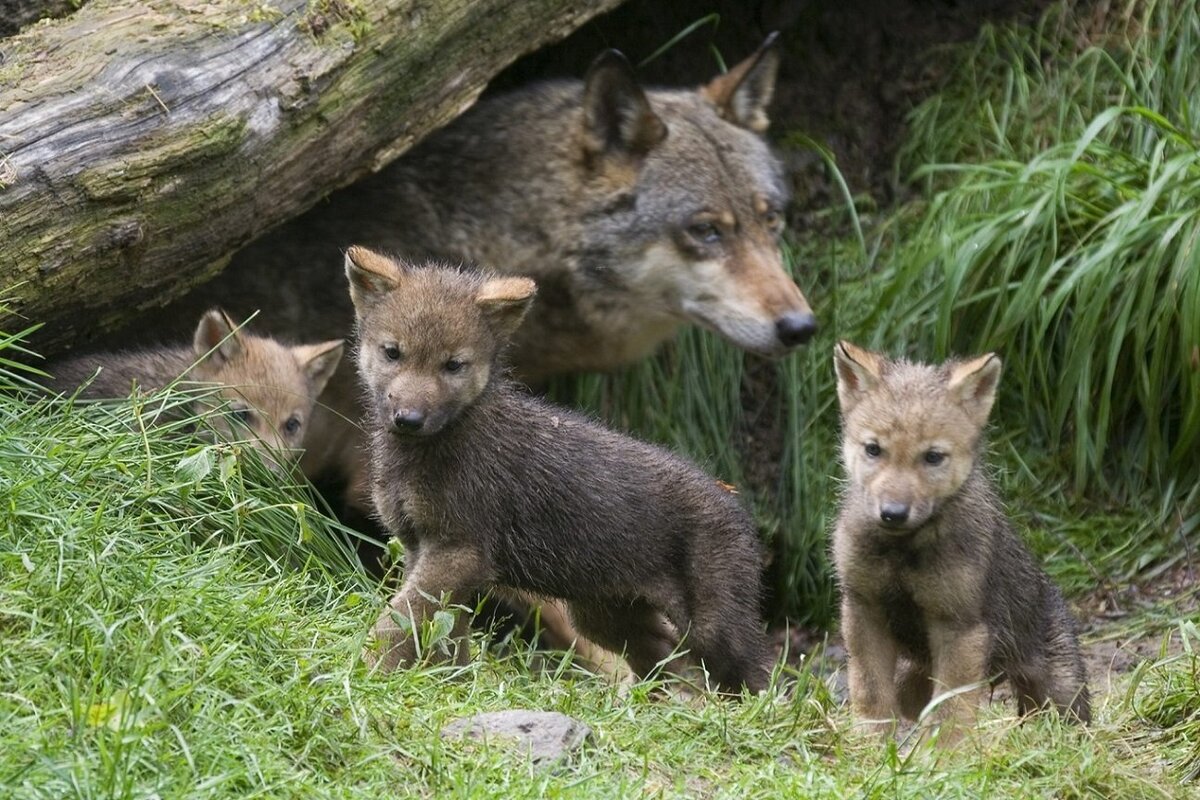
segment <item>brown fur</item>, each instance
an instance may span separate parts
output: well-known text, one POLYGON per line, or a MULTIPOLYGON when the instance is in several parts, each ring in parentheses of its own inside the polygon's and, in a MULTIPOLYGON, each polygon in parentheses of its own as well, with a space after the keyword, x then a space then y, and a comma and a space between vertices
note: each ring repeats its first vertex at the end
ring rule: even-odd
MULTIPOLYGON (((752 522, 733 496, 695 466, 663 450, 609 430, 581 416, 519 392, 503 377, 498 354, 522 321, 535 290, 533 281, 432 265, 415 266, 354 247, 347 253, 346 268, 358 317, 358 364, 369 408, 374 503, 384 524, 405 542, 407 563, 404 584, 372 631, 377 642, 369 657, 389 670, 419 659, 418 642, 412 635, 444 604, 493 587, 566 600, 578 629, 602 645, 623 653, 637 676, 649 675, 682 641, 722 690, 763 689, 768 677, 765 636, 758 615, 762 553, 752 522)), ((466 659, 464 620, 454 628, 459 661, 466 659)))
POLYGON ((246 438, 242 426, 254 434, 254 440, 276 451, 298 451, 316 399, 336 368, 342 353, 343 341, 339 340, 310 345, 286 346, 270 338, 255 336, 241 329, 222 311, 214 308, 202 316, 195 330, 192 345, 89 354, 52 363, 45 369, 52 377, 46 388, 65 394, 77 391, 82 398, 116 398, 128 396, 133 390, 157 391, 182 378, 182 385, 208 384, 221 387, 216 398, 206 397, 205 404, 225 402, 241 425, 235 430, 226 416, 212 417, 212 425, 229 440, 246 438))
POLYGON ((1061 595, 1038 566, 1009 523, 980 457, 982 437, 1000 374, 1000 360, 994 355, 933 366, 891 360, 843 342, 834 349, 843 424, 843 455, 848 481, 833 541, 833 555, 843 595, 842 624, 849 657, 850 700, 858 716, 882 722, 901 715, 915 720, 934 694, 964 689, 941 705, 935 718, 952 721, 972 718, 989 681, 1009 679, 1022 714, 1050 704, 1071 717, 1086 722, 1091 713, 1074 622, 1061 595))

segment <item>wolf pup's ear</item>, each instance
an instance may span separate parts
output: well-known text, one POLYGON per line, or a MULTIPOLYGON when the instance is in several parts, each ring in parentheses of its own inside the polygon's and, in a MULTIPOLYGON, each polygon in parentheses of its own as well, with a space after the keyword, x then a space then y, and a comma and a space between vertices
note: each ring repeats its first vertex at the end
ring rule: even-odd
POLYGON ((480 289, 474 300, 494 332, 506 339, 516 331, 528 309, 536 292, 536 285, 533 280, 525 277, 505 277, 488 280, 480 289))
POLYGON ((628 60, 618 50, 607 50, 593 62, 584 79, 583 108, 585 147, 589 156, 623 155, 637 158, 643 156, 667 136, 668 130, 664 122, 654 113, 644 92, 638 83, 628 60))
POLYGON ((985 425, 993 404, 1002 369, 1001 359, 993 352, 967 361, 955 363, 951 366, 948 388, 954 398, 973 421, 981 428, 985 425))
POLYGON ((360 314, 399 285, 404 273, 404 267, 396 260, 358 245, 349 247, 345 255, 345 270, 349 283, 350 294, 355 308, 360 314))
POLYGON ((227 363, 242 353, 242 346, 236 323, 220 308, 212 308, 203 315, 195 331, 193 339, 194 352, 198 357, 211 353, 210 360, 219 364, 227 363))
POLYGON ((322 343, 295 347, 293 351, 305 374, 311 383, 314 398, 322 392, 325 386, 334 373, 343 354, 344 340, 333 340, 322 343))
POLYGON ((880 355, 866 350, 846 341, 839 341, 834 348, 834 357, 839 403, 843 413, 849 413, 865 396, 878 387, 882 376, 883 360, 880 355))
POLYGON ((715 78, 702 88, 701 92, 716 108, 721 117, 734 124, 758 133, 764 133, 769 125, 767 110, 773 98, 780 59, 776 45, 779 36, 778 32, 772 32, 755 53, 732 68, 726 73, 715 78))

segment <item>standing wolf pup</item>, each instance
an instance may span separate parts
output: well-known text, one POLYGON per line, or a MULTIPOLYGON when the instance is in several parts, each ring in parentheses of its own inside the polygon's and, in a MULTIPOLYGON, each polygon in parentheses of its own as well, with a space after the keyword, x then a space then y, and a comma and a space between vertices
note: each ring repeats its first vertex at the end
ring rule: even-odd
MULTIPOLYGON (((374 659, 390 670, 420 657, 414 634, 447 597, 452 602, 493 587, 564 599, 580 632, 605 647, 624 653, 633 672, 643 677, 671 657, 681 638, 721 690, 764 689, 768 679, 766 639, 758 616, 762 554, 754 525, 734 497, 698 468, 660 448, 643 443, 523 393, 503 377, 499 353, 521 323, 536 289, 532 280, 433 265, 412 265, 354 246, 347 252, 346 269, 358 323, 358 366, 369 406, 374 504, 386 526, 405 543, 407 559, 404 583, 374 628, 374 659)), ((467 658, 464 617, 453 630, 460 662, 467 658)))
POLYGON ((848 481, 833 541, 833 555, 843 595, 842 626, 849 657, 850 700, 856 713, 867 720, 916 719, 934 694, 972 687, 943 703, 940 714, 944 720, 973 719, 987 682, 1009 679, 1021 714, 1049 705, 1082 722, 1090 719, 1089 697, 1074 622, 1060 593, 1037 565, 1012 528, 981 462, 982 439, 1002 367, 995 354, 933 366, 893 360, 841 341, 835 348, 835 365, 843 425, 843 455, 848 481))
MULTIPOLYGON (((126 398, 135 385, 144 390, 160 390, 184 375, 187 385, 208 384, 220 387, 219 396, 229 404, 232 417, 254 435, 254 442, 280 450, 294 450, 299 448, 316 399, 340 362, 343 340, 300 346, 286 346, 270 338, 255 336, 238 329, 235 323, 220 309, 211 309, 202 316, 195 330, 191 346, 160 347, 111 353, 92 353, 52 363, 45 368, 52 377, 45 388, 67 394, 94 376, 79 395, 86 398, 126 398)), ((212 425, 229 440, 244 436, 231 428, 226 417, 213 418, 212 425)))

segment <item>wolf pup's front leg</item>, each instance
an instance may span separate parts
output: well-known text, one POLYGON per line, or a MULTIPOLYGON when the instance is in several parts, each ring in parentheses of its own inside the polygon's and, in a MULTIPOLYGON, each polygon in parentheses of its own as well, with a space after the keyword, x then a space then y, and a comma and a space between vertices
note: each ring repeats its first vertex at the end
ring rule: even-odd
POLYGON ((465 613, 456 613, 450 604, 471 597, 483 581, 482 561, 477 552, 467 547, 437 548, 426 547, 421 549, 408 570, 401 588, 391 600, 371 630, 371 641, 363 656, 369 664, 390 671, 420 662, 437 662, 451 660, 462 666, 469 662, 469 620, 465 613), (455 614, 455 622, 448 636, 440 641, 421 642, 423 627, 440 611, 455 614))

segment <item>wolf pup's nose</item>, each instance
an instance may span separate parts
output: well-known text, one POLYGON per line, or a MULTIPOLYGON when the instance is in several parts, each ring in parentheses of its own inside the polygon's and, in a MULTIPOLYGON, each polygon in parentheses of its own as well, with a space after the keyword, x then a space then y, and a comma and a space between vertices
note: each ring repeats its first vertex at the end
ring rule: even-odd
POLYGON ((810 340, 817 330, 817 323, 813 314, 808 312, 790 312, 777 319, 775 324, 777 336, 782 344, 788 347, 793 347, 805 343, 810 340))
POLYGON ((908 520, 910 508, 908 504, 893 502, 885 502, 881 504, 880 513, 880 517, 883 522, 888 525, 900 525, 908 520))
POLYGON ((408 433, 419 431, 423 426, 426 416, 424 412, 406 409, 396 412, 393 418, 393 424, 396 430, 401 432, 408 433))

